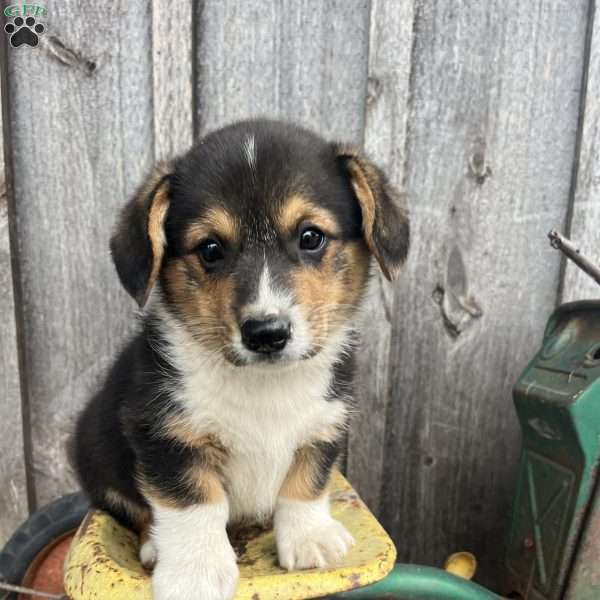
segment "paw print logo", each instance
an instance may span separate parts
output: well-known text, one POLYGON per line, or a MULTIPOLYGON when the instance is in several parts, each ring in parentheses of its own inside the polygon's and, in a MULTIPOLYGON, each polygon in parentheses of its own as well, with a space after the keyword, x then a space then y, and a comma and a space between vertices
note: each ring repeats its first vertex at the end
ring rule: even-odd
POLYGON ((21 17, 16 17, 12 23, 10 22, 5 25, 5 31, 10 37, 10 44, 14 47, 18 47, 24 44, 34 47, 38 45, 39 35, 43 34, 45 30, 44 24, 36 23, 35 18, 30 16, 25 19, 21 17))

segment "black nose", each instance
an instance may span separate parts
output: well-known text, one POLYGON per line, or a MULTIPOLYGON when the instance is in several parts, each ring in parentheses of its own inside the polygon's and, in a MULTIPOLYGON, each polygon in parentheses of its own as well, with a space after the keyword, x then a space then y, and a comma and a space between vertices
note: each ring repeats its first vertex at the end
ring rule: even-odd
POLYGON ((290 326, 289 321, 276 317, 264 319, 250 319, 244 322, 241 328, 242 342, 251 351, 267 354, 281 351, 285 346, 290 336, 290 326))

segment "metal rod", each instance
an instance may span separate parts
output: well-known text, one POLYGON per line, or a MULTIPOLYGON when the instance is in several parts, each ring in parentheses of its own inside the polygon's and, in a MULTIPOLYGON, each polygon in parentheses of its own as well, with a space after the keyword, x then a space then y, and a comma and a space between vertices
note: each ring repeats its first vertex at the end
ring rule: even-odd
POLYGON ((5 590, 18 593, 25 594, 58 600, 64 599, 66 597, 63 595, 59 595, 51 593, 38 591, 24 587, 10 584, 2 582, 0 582, 0 590, 5 590))
POLYGON ((568 239, 555 230, 551 230, 548 234, 552 247, 559 250, 599 284, 600 284, 600 268, 593 263, 592 261, 582 254, 578 248, 568 239))

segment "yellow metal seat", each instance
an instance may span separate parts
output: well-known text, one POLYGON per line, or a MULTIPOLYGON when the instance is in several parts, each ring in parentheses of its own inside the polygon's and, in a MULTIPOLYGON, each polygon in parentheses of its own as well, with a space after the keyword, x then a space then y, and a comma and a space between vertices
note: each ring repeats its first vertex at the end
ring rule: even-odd
MULTIPOLYGON (((242 530, 233 534, 233 544, 238 555, 241 578, 235 600, 301 600, 345 591, 375 582, 386 576, 395 564, 396 551, 392 541, 343 476, 337 472, 332 475, 331 495, 333 516, 346 526, 356 540, 356 544, 340 565, 330 568, 288 572, 278 567, 273 531, 256 528, 242 530)), ((102 511, 91 511, 84 520, 73 541, 65 566, 65 590, 71 600, 152 600, 150 578, 138 560, 139 538, 102 511)))

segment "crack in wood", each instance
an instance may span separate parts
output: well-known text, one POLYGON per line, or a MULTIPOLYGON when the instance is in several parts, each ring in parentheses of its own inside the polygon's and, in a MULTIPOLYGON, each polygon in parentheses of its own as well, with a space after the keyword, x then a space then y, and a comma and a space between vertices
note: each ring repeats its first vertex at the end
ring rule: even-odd
POLYGON ((456 338, 476 319, 480 318, 483 314, 481 307, 475 298, 468 293, 468 287, 466 271, 462 255, 458 247, 454 247, 449 254, 445 282, 437 285, 432 294, 433 301, 440 306, 440 311, 445 328, 452 338, 456 338))
POLYGON ((62 65, 80 70, 90 77, 94 75, 97 71, 99 66, 97 60, 85 56, 79 51, 69 47, 56 35, 52 35, 44 38, 41 45, 50 57, 54 59, 62 65))
POLYGON ((470 156, 468 164, 469 164, 469 172, 475 180, 478 185, 482 185, 488 177, 492 175, 492 171, 490 166, 486 162, 484 153, 480 151, 476 151, 470 156))

